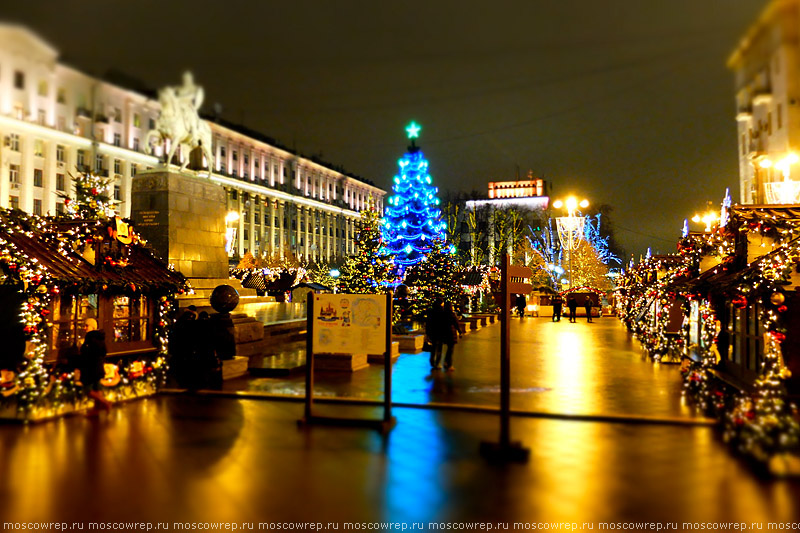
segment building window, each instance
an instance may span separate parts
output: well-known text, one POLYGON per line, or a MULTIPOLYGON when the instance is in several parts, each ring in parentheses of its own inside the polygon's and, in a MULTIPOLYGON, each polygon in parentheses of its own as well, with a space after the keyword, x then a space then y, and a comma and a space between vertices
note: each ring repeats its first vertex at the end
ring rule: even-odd
POLYGON ((149 129, 151 130, 155 129, 155 121, 153 118, 149 118, 149 129))
POLYGON ((33 174, 33 183, 35 187, 43 187, 43 173, 42 169, 34 169, 33 174))
POLYGON ((138 168, 137 164, 133 163, 131 163, 130 170, 130 174, 131 176, 135 176, 138 170, 138 168))
POLYGON ((37 120, 38 124, 42 125, 46 125, 46 111, 39 108, 37 116, 37 120))
POLYGON ((85 152, 82 150, 78 150, 77 153, 77 165, 79 170, 82 170, 85 165, 85 152))
POLYGON ((65 160, 65 149, 63 145, 57 145, 56 148, 56 160, 63 163, 65 160))
POLYGON ((66 121, 64 117, 60 115, 57 119, 57 126, 58 130, 63 131, 67 131, 66 126, 66 121))
POLYGON ((41 96, 46 97, 48 94, 48 85, 47 81, 43 80, 41 80, 38 85, 38 95, 41 96))
POLYGON ((43 157, 44 155, 44 141, 40 139, 35 139, 34 142, 34 156, 39 157, 43 157))
POLYGON ((19 173, 19 169, 20 169, 19 165, 13 164, 9 164, 9 180, 12 185, 13 189, 15 184, 17 188, 20 182, 19 173))
POLYGON ((133 116, 133 126, 137 128, 140 128, 141 121, 141 117, 139 113, 134 113, 133 116))
POLYGON ((104 163, 103 156, 99 154, 96 155, 95 166, 96 170, 99 171, 104 169, 104 163))
POLYGON ((764 329, 763 324, 758 318, 759 307, 757 303, 742 309, 732 308, 732 353, 728 354, 728 359, 741 366, 741 368, 756 372, 763 362, 764 329))
POLYGON ((115 343, 136 342, 145 341, 150 338, 149 331, 149 311, 148 306, 149 302, 145 296, 114 296, 112 303, 113 323, 112 329, 113 335, 111 342, 115 343))
POLYGON ((56 96, 57 103, 61 104, 65 104, 66 102, 66 91, 63 87, 59 87, 57 91, 57 98, 56 96))
POLYGON ((64 202, 57 202, 56 205, 56 214, 59 215, 64 215, 66 211, 64 202))
POLYGON ((114 173, 117 174, 121 174, 121 160, 115 158, 114 161, 114 173))
POLYGON ((60 174, 56 174, 56 190, 61 192, 65 191, 65 175, 62 173, 58 173, 60 174))
POLYGON ((10 135, 9 133, 9 146, 11 150, 16 151, 20 151, 20 140, 19 135, 15 133, 11 133, 10 135))
POLYGON ((114 200, 119 201, 121 201, 122 197, 121 196, 121 187, 118 185, 114 185, 114 200))
POLYGON ((19 89, 25 89, 25 76, 22 71, 16 70, 14 73, 14 88, 19 89))
POLYGON ((41 216, 42 214, 42 200, 38 199, 34 199, 33 204, 33 214, 36 215, 41 216))
POLYGON ((250 155, 246 154, 244 156, 244 163, 245 165, 249 165, 249 156, 250 155))
POLYGON ((119 133, 114 133, 113 140, 114 147, 115 146, 120 147, 121 145, 121 134, 119 133))
POLYGON ((232 155, 232 160, 234 161, 238 161, 238 152, 235 150, 233 150, 232 155))
POLYGON ((120 123, 122 120, 122 113, 120 109, 115 107, 113 110, 113 118, 115 122, 120 123))
POLYGON ((224 146, 220 146, 220 156, 221 158, 225 158, 226 156, 226 147, 224 146))
POLYGON ((135 151, 139 151, 139 139, 135 137, 133 139, 133 150, 135 151))
POLYGON ((9 199, 9 204, 12 210, 13 209, 19 209, 19 197, 17 196, 11 195, 9 199))
POLYGON ((244 234, 243 240, 245 241, 249 241, 249 233, 248 229, 244 229, 243 236, 244 234))

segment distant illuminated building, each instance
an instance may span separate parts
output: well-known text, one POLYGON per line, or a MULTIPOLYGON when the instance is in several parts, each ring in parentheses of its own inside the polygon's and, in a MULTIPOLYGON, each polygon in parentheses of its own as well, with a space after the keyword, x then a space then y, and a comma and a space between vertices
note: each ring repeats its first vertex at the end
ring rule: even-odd
POLYGON ((797 85, 800 80, 800 43, 797 36, 800 31, 800 0, 772 0, 740 40, 726 63, 735 76, 737 136, 740 174, 740 201, 745 204, 800 204, 800 156, 800 120, 797 85))
POLYGON ((529 179, 531 180, 520 181, 498 182, 489 182, 488 187, 488 195, 490 199, 509 198, 520 198, 541 197, 545 196, 545 181, 541 179, 529 179))
MULTIPOLYGON (((498 182, 488 182, 488 199, 471 200, 466 202, 465 220, 462 222, 461 247, 469 249, 474 260, 476 248, 486 248, 489 264, 494 264, 496 259, 495 254, 497 250, 495 224, 498 217, 503 214, 494 212, 509 209, 517 211, 521 216, 520 220, 522 224, 540 228, 547 218, 545 214, 549 204, 545 180, 535 178, 530 170, 526 180, 498 182), (484 228, 486 231, 477 231, 473 228, 484 228), (476 242, 472 239, 482 239, 482 242, 476 242)), ((510 239, 507 248, 511 253, 513 239, 510 239)), ((501 239, 507 239, 507 235, 500 235, 501 239)), ((506 222, 500 225, 507 226, 506 222)))

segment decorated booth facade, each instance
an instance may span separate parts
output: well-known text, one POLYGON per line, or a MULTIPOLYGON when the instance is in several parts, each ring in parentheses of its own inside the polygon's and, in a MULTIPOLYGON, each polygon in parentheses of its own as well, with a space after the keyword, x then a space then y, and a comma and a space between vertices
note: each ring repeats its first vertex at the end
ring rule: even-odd
POLYGON ((105 377, 101 383, 109 400, 121 400, 154 392, 166 372, 168 317, 173 295, 185 289, 185 279, 180 273, 172 271, 138 240, 131 227, 117 217, 95 220, 55 220, 26 214, 17 210, 0 210, 0 335, 9 342, 0 356, 0 417, 26 419, 46 418, 81 408, 85 399, 82 384, 72 364, 87 331, 96 327, 106 333, 105 377))
POLYGON ((649 350, 671 342, 683 359, 684 390, 688 397, 706 413, 720 419, 725 439, 745 455, 779 472, 788 464, 795 464, 800 446, 800 429, 795 402, 800 394, 800 272, 800 206, 736 206, 727 208, 723 205, 719 225, 704 233, 685 233, 679 244, 674 267, 659 276, 641 264, 627 272, 620 292, 625 321, 649 350), (664 328, 660 327, 667 319, 663 309, 660 316, 657 302, 679 302, 683 317, 679 335, 672 342, 664 328), (640 320, 649 314, 656 320, 640 320))

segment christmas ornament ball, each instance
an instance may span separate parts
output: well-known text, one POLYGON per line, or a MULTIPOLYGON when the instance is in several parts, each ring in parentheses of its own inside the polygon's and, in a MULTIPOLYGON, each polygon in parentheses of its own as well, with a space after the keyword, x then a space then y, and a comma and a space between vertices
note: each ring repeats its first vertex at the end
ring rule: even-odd
POLYGON ((233 286, 223 284, 216 287, 213 291, 210 297, 210 303, 214 310, 220 313, 230 312, 236 308, 239 302, 239 294, 233 286))
POLYGON ((785 296, 780 292, 775 292, 770 296, 770 300, 772 304, 777 305, 783 304, 785 300, 785 296))

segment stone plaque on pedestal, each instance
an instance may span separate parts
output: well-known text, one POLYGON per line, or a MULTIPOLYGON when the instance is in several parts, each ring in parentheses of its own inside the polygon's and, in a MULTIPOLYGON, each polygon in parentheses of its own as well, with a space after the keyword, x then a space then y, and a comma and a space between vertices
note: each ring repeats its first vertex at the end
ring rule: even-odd
POLYGON ((154 248, 162 257, 188 278, 228 278, 228 258, 225 248, 225 224, 226 196, 223 188, 204 177, 179 173, 173 170, 160 169, 137 174, 132 180, 132 196, 131 217, 137 230, 154 248))

